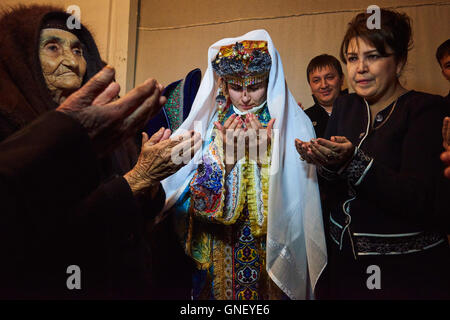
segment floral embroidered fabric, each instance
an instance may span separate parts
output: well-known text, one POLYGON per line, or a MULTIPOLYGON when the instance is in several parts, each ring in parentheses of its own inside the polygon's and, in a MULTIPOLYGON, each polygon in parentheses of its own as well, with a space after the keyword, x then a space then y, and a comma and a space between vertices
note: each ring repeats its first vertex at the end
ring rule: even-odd
MULTIPOLYGON (((212 136, 208 149, 203 155, 203 159, 189 185, 188 195, 189 207, 189 217, 182 220, 187 224, 183 234, 186 253, 192 257, 197 265, 198 271, 193 279, 194 299, 226 299, 243 300, 274 299, 283 297, 282 292, 271 281, 265 270, 265 237, 267 230, 267 206, 269 177, 268 173, 269 165, 260 165, 246 157, 238 161, 230 173, 225 177, 221 137, 217 134, 212 136)), ((266 104, 257 114, 260 122, 265 126, 271 118, 266 104)), ((234 112, 229 106, 221 120, 223 124, 234 112)))
POLYGON ((347 177, 348 181, 351 185, 356 185, 356 184, 364 174, 367 168, 371 162, 372 158, 366 155, 361 149, 357 148, 357 150, 353 158, 348 166, 344 171, 344 175, 347 177))
POLYGON ((183 98, 181 95, 181 90, 184 84, 184 80, 178 84, 171 94, 167 97, 167 101, 164 106, 165 112, 167 116, 171 130, 174 131, 182 124, 183 120, 183 98))
POLYGON ((358 255, 393 255, 404 254, 422 251, 441 243, 445 240, 442 235, 436 232, 422 232, 417 235, 407 236, 384 237, 370 236, 356 236, 355 244, 358 255))

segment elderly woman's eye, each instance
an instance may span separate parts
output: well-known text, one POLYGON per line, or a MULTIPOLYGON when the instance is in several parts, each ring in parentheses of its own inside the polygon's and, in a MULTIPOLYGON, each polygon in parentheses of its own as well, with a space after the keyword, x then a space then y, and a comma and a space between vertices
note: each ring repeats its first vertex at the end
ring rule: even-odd
POLYGON ((46 44, 45 49, 46 49, 53 52, 57 52, 59 48, 57 44, 52 43, 47 45, 46 44))
POLYGON ((73 51, 75 55, 82 56, 83 53, 81 48, 74 48, 73 51))

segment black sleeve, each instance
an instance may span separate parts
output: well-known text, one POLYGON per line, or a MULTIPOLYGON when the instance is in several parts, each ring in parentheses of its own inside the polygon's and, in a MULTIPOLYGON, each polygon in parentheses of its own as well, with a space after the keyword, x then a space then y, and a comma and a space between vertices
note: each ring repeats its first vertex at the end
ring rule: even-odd
MULTIPOLYGON (((76 213, 72 218, 74 223, 84 225, 95 230, 105 230, 108 232, 119 226, 120 233, 130 233, 138 231, 143 224, 143 219, 152 219, 163 208, 165 201, 165 193, 160 183, 158 189, 152 199, 148 194, 146 199, 136 200, 125 178, 121 176, 115 176, 101 185, 80 203, 76 209, 76 213)), ((110 236, 115 237, 112 233, 110 236)))
POLYGON ((78 202, 93 190, 99 184, 99 173, 96 156, 93 150, 88 134, 80 124, 71 118, 57 111, 51 111, 40 117, 29 125, 8 138, 0 144, 0 180, 2 184, 6 185, 11 195, 18 198, 22 197, 33 203, 33 209, 49 207, 78 202), (57 200, 50 195, 58 194, 57 200))
POLYGON ((161 212, 165 204, 166 197, 165 192, 161 184, 159 184, 158 189, 153 196, 149 197, 142 202, 141 208, 143 214, 146 219, 151 219, 155 218, 156 215, 161 212))
POLYGON ((338 119, 339 119, 342 108, 340 104, 341 98, 340 100, 339 97, 334 101, 332 111, 323 136, 325 139, 329 140, 331 136, 336 135, 338 119))
POLYGON ((0 242, 3 248, 12 252, 31 252, 48 245, 62 228, 68 215, 68 209, 78 203, 98 186, 99 174, 96 156, 92 148, 90 140, 84 128, 76 121, 60 112, 52 111, 40 117, 29 125, 8 138, 0 144, 0 192, 1 196, 0 207, 0 242))
POLYGON ((437 227, 448 235, 450 235, 450 203, 449 199, 450 193, 450 179, 443 177, 443 171, 439 177, 438 177, 436 194, 436 198, 434 206, 434 219, 431 219, 429 222, 432 228, 436 229, 437 227))
POLYGON ((74 264, 79 265, 83 273, 83 290, 79 293, 82 298, 84 293, 91 297, 105 297, 113 287, 120 293, 122 288, 131 288, 142 286, 143 278, 136 275, 145 273, 143 260, 145 255, 145 247, 142 242, 145 214, 150 218, 164 206, 165 194, 160 184, 156 193, 141 205, 136 201, 126 180, 120 175, 99 185, 99 171, 97 159, 86 131, 78 122, 61 113, 53 111, 44 115, 0 144, 0 248, 5 258, 0 268, 0 296, 18 297, 29 296, 56 296, 76 294, 65 287, 67 266, 74 264))
POLYGON ((150 219, 161 210, 165 200, 165 194, 160 183, 155 196, 151 199, 136 201, 126 180, 119 175, 102 184, 83 201, 76 209, 69 222, 71 233, 70 238, 71 253, 70 257, 73 262, 81 266, 84 273, 84 294, 89 297, 141 297, 148 289, 148 276, 151 271, 147 266, 150 258, 150 254, 146 240, 146 219, 150 219))
POLYGON ((27 126, 0 143, 0 250, 4 258, 0 268, 0 296, 12 298, 17 297, 60 296, 58 292, 64 291, 66 276, 65 270, 72 260, 63 258, 68 248, 65 236, 68 232, 66 223, 70 206, 74 206, 97 187, 99 180, 96 155, 93 150, 88 134, 80 124, 71 118, 59 112, 52 111, 43 115, 27 126))

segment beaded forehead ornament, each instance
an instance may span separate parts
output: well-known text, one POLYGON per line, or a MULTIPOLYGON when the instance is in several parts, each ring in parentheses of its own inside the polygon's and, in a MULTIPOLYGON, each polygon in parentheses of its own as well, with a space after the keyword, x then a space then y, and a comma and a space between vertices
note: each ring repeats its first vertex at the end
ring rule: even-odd
POLYGON ((235 44, 221 47, 215 59, 211 62, 213 69, 219 76, 224 78, 226 82, 243 86, 247 86, 259 83, 267 79, 271 68, 271 58, 268 51, 267 41, 244 41, 240 42, 236 42, 235 44))

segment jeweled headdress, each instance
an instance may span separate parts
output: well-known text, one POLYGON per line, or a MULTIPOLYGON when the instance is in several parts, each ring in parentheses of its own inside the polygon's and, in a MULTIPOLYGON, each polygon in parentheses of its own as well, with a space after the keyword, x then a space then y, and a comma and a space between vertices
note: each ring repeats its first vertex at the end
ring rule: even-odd
POLYGON ((226 82, 246 86, 261 82, 267 79, 271 68, 271 58, 268 51, 267 41, 243 41, 241 42, 237 42, 233 45, 224 46, 220 48, 219 52, 216 57, 212 62, 213 69, 219 76, 224 78, 226 82))

